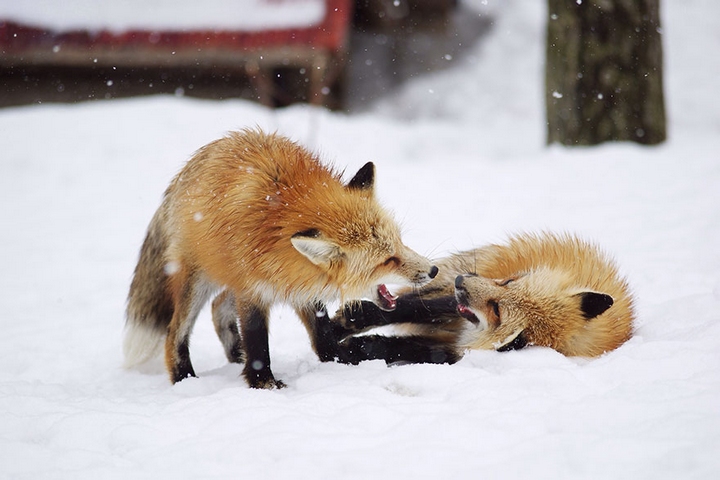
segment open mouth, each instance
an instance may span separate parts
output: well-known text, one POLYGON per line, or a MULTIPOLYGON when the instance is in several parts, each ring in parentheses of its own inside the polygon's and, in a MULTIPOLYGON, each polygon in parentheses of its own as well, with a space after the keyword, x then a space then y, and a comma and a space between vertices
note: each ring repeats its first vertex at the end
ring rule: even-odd
POLYGON ((480 320, 478 318, 468 306, 458 303, 457 309, 457 313, 462 317, 476 325, 480 324, 480 320))
POLYGON ((397 306, 397 296, 392 295, 388 288, 384 284, 380 284, 377 288, 378 299, 379 301, 378 305, 382 310, 389 311, 395 310, 397 306))

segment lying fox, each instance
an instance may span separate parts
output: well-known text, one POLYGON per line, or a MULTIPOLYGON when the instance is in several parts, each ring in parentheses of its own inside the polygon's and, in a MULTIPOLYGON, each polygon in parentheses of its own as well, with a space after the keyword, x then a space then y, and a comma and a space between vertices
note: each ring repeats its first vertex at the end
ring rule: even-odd
POLYGON ((369 359, 383 359, 388 362, 431 363, 454 363, 469 349, 513 350, 532 345, 551 347, 564 355, 594 357, 617 348, 631 337, 634 314, 632 298, 626 281, 620 277, 614 264, 596 247, 573 236, 542 234, 514 236, 506 245, 492 245, 453 255, 436 262, 440 272, 433 282, 414 291, 405 291, 397 300, 397 308, 391 312, 383 312, 371 304, 349 305, 339 312, 334 323, 326 326, 338 342, 335 357, 342 362, 353 363, 369 359), (395 324, 398 335, 356 335, 377 326, 395 324))
MULTIPOLYGON (((215 327, 230 362, 245 362, 243 376, 253 388, 280 388, 284 383, 275 379, 270 367, 267 324, 269 307, 277 301, 292 304, 313 339, 320 338, 316 322, 325 302, 372 298, 382 310, 392 310, 397 305, 384 284, 388 282, 419 287, 429 282, 439 271, 428 260, 403 245, 397 224, 374 198, 374 164, 366 163, 346 185, 341 182, 340 174, 321 164, 316 156, 284 137, 253 130, 235 132, 200 149, 172 181, 149 226, 129 291, 124 346, 126 366, 131 367, 155 357, 164 346, 166 367, 173 383, 195 375, 189 352, 189 337, 200 310, 215 292, 223 290, 213 303, 215 327)), ((330 343, 315 345, 320 353, 330 343)))

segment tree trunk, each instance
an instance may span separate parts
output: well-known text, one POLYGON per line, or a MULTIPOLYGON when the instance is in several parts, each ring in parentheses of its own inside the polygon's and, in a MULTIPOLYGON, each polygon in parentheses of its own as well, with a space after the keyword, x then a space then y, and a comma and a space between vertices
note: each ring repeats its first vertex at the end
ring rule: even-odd
POLYGON ((548 144, 556 142, 566 145, 593 145, 608 141, 632 141, 644 144, 659 144, 667 138, 662 75, 662 49, 659 16, 659 0, 548 0, 549 8, 546 69, 546 99, 548 134, 548 144))

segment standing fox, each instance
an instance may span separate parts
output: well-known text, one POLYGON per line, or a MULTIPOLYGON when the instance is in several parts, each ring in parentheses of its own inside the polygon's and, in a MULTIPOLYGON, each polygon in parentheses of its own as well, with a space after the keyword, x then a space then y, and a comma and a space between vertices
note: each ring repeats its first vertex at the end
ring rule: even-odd
POLYGON ((389 282, 418 287, 430 281, 439 270, 402 243, 398 226, 374 198, 374 164, 368 163, 344 186, 339 174, 322 165, 314 155, 284 137, 251 130, 235 132, 200 149, 173 180, 149 226, 129 290, 124 348, 127 367, 135 366, 157 355, 164 341, 166 366, 173 383, 195 375, 189 356, 189 337, 199 312, 216 290, 225 290, 213 301, 213 322, 230 361, 245 362, 243 375, 253 388, 279 388, 285 385, 274 378, 270 365, 267 324, 269 307, 277 301, 292 304, 314 340, 317 316, 324 313, 324 303, 337 300, 350 301, 371 297, 383 311, 395 309, 395 299, 383 284, 389 282))
POLYGON ((341 361, 350 363, 379 358, 390 362, 431 363, 454 363, 469 349, 512 350, 534 345, 551 347, 564 355, 594 357, 617 348, 632 336, 633 302, 626 281, 620 277, 615 266, 597 247, 571 236, 542 234, 515 236, 505 245, 492 245, 450 256, 437 262, 440 273, 432 283, 414 292, 406 292, 397 299, 397 308, 391 312, 382 312, 369 303, 345 307, 334 324, 328 325, 337 341, 336 357, 341 361), (397 324, 400 336, 354 335, 364 330, 386 324, 397 324))

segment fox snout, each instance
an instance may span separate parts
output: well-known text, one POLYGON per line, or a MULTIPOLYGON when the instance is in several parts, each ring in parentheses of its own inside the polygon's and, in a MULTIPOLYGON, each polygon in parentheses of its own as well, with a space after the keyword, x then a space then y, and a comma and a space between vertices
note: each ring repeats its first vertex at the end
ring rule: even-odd
POLYGON ((454 286, 455 284, 455 293, 456 299, 458 303, 463 305, 468 306, 470 301, 468 291, 465 284, 465 275, 458 275, 455 279, 454 286))
POLYGON ((465 286, 465 279, 463 275, 458 275, 455 279, 454 286, 455 284, 455 295, 457 302, 457 312, 459 315, 475 325, 479 325, 481 322, 469 306, 470 301, 468 292, 465 286))
POLYGON ((423 286, 428 283, 437 276, 439 272, 439 268, 431 263, 428 259, 418 254, 409 248, 402 246, 402 250, 398 250, 395 256, 385 262, 396 266, 393 274, 399 277, 400 283, 417 287, 423 286))
POLYGON ((439 271, 438 266, 432 265, 428 271, 422 271, 418 273, 418 274, 411 278, 411 283, 415 286, 423 286, 427 284, 436 277, 439 271))
POLYGON ((434 265, 432 265, 428 273, 427 274, 428 279, 426 283, 435 278, 437 275, 439 271, 438 267, 434 265))

